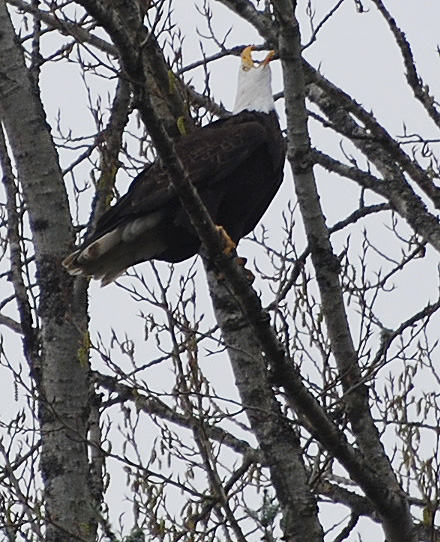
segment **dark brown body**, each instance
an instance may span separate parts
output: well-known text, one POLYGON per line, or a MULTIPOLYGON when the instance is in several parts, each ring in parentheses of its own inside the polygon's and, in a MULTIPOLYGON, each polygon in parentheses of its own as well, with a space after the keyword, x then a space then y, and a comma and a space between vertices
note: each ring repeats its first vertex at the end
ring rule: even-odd
MULTIPOLYGON (((254 229, 274 197, 282 181, 285 152, 285 147, 275 111, 269 114, 246 111, 218 121, 190 134, 177 143, 176 150, 184 166, 216 224, 222 225, 236 243, 254 229)), ((83 244, 79 249, 65 260, 64 265, 73 273, 91 275, 109 282, 129 266, 152 258, 172 262, 180 262, 199 252, 200 242, 170 185, 165 171, 158 160, 140 173, 132 183, 126 195, 104 214, 98 222, 95 232, 83 244), (107 235, 106 239, 123 237, 103 253, 104 243, 99 243, 110 231, 118 234, 107 235), (141 231, 131 239, 130 228, 138 224, 141 231)))

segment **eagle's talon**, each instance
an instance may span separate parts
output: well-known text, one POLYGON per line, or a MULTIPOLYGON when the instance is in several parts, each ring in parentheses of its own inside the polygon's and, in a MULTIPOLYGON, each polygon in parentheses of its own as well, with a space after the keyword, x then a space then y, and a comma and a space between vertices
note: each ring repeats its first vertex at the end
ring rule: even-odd
POLYGON ((216 228, 221 240, 223 247, 222 251, 225 255, 229 255, 234 252, 236 248, 236 244, 229 235, 223 226, 219 225, 216 225, 216 228))

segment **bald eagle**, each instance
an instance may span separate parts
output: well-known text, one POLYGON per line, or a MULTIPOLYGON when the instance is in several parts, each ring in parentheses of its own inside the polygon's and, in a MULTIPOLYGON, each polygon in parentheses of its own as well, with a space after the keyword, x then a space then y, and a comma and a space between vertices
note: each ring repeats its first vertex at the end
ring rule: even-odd
MULTIPOLYGON (((271 85, 271 72, 269 63, 273 56, 271 51, 262 63, 254 64, 251 53, 253 46, 243 49, 238 78, 236 101, 232 115, 209 124, 187 135, 176 143, 176 151, 214 222, 223 227, 235 244, 254 229, 274 197, 282 182, 285 148, 275 108, 271 85)), ((168 180, 167 174, 160 161, 156 160, 145 168, 134 180, 125 195, 99 219, 95 231, 71 254, 62 263, 71 274, 91 276, 107 285, 132 265, 152 259, 174 262, 180 262, 196 254, 200 248, 200 241, 168 180)))

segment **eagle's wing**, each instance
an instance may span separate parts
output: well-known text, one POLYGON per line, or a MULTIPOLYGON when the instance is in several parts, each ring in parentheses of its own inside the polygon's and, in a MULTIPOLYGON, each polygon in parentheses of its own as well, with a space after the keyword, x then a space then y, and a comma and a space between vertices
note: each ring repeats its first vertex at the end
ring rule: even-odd
MULTIPOLYGON (((220 181, 231 173, 253 153, 264 141, 267 135, 264 127, 259 123, 254 121, 235 123, 230 119, 225 119, 207 126, 186 136, 176 144, 176 150, 191 181, 196 187, 200 188, 220 181)), ((126 194, 111 208, 104 214, 98 222, 93 238, 111 230, 120 224, 157 211, 174 197, 174 191, 168 180, 167 174, 158 160, 140 173, 131 184, 126 194)))
MULTIPOLYGON (((176 197, 163 167, 157 160, 141 172, 131 184, 126 194, 100 218, 93 234, 74 252, 64 260, 63 264, 71 274, 87 274, 102 279, 102 285, 111 282, 127 268, 136 263, 157 257, 169 248, 161 229, 168 226, 167 215, 170 211, 170 205, 176 197)), ((237 118, 233 118, 219 121, 190 134, 177 143, 176 150, 193 184, 201 190, 224 179, 252 155, 265 140, 267 136, 264 126, 255 121, 237 122, 237 118)), ((192 248, 187 252, 191 256, 192 248)), ((182 257, 188 257, 185 251, 182 257)))

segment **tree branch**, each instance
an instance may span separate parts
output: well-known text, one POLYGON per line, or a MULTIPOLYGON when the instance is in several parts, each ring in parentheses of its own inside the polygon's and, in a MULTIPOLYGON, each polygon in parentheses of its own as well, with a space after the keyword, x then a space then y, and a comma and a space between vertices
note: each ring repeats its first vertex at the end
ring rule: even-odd
POLYGON ((345 408, 359 447, 376 479, 376 484, 383 486, 379 493, 377 487, 367 486, 358 480, 364 490, 384 517, 384 528, 391 542, 415 542, 412 521, 406 496, 398 484, 382 445, 370 413, 367 388, 361 384, 361 373, 348 324, 339 277, 339 263, 333 252, 321 207, 314 177, 305 101, 306 90, 301 53, 299 26, 288 0, 273 0, 280 29, 280 45, 279 50, 283 68, 284 88, 290 90, 286 98, 288 145, 288 156, 293 172, 296 192, 302 215, 318 284, 332 351, 337 364, 344 392, 345 408), (400 515, 401 521, 395 522, 400 515))
POLYGON ((372 0, 387 23, 391 31, 400 50, 406 70, 406 77, 409 85, 417 99, 423 106, 436 125, 440 128, 440 113, 436 106, 436 101, 434 97, 430 95, 428 87, 424 85, 422 80, 417 71, 410 45, 404 34, 381 0, 372 0))
POLYGON ((86 438, 88 390, 87 379, 87 363, 81 365, 76 357, 81 338, 77 325, 87 321, 87 298, 75 299, 72 290, 73 282, 62 269, 60 263, 73 236, 68 201, 54 145, 49 132, 40 98, 30 80, 21 49, 15 35, 5 2, 0 2, 0 112, 4 128, 13 154, 19 181, 22 187, 32 231, 39 288, 38 316, 41 320, 40 346, 41 366, 34 369, 33 375, 37 383, 40 399, 39 419, 42 433, 41 471, 45 486, 45 509, 47 518, 57 518, 56 522, 48 521, 46 533, 47 541, 52 542, 60 539, 60 531, 73 533, 72 537, 65 536, 66 542, 83 537, 84 529, 92 539, 96 524, 88 484, 88 458, 85 444, 86 438), (72 312, 66 318, 66 306, 72 312))
MULTIPOLYGON (((393 209, 409 224, 418 235, 440 252, 440 225, 437 217, 430 213, 420 197, 415 193, 396 167, 385 180, 379 179, 373 175, 358 168, 344 164, 333 158, 318 151, 314 151, 313 156, 314 160, 327 170, 356 181, 361 187, 370 189, 385 198, 393 209)), ((383 164, 375 151, 376 157, 373 161, 377 167, 383 169, 387 166, 383 164)), ((388 168, 393 167, 389 163, 388 168)))
POLYGON ((372 113, 368 112, 343 91, 329 81, 309 64, 303 60, 305 77, 307 82, 307 97, 316 104, 326 115, 332 123, 332 127, 350 139, 378 168, 382 172, 387 171, 385 165, 394 165, 393 171, 398 167, 407 173, 421 189, 433 202, 436 208, 440 210, 440 188, 435 185, 432 174, 421 167, 415 160, 411 160, 402 148, 376 120, 372 113), (355 122, 351 115, 358 119, 361 124, 355 122))

